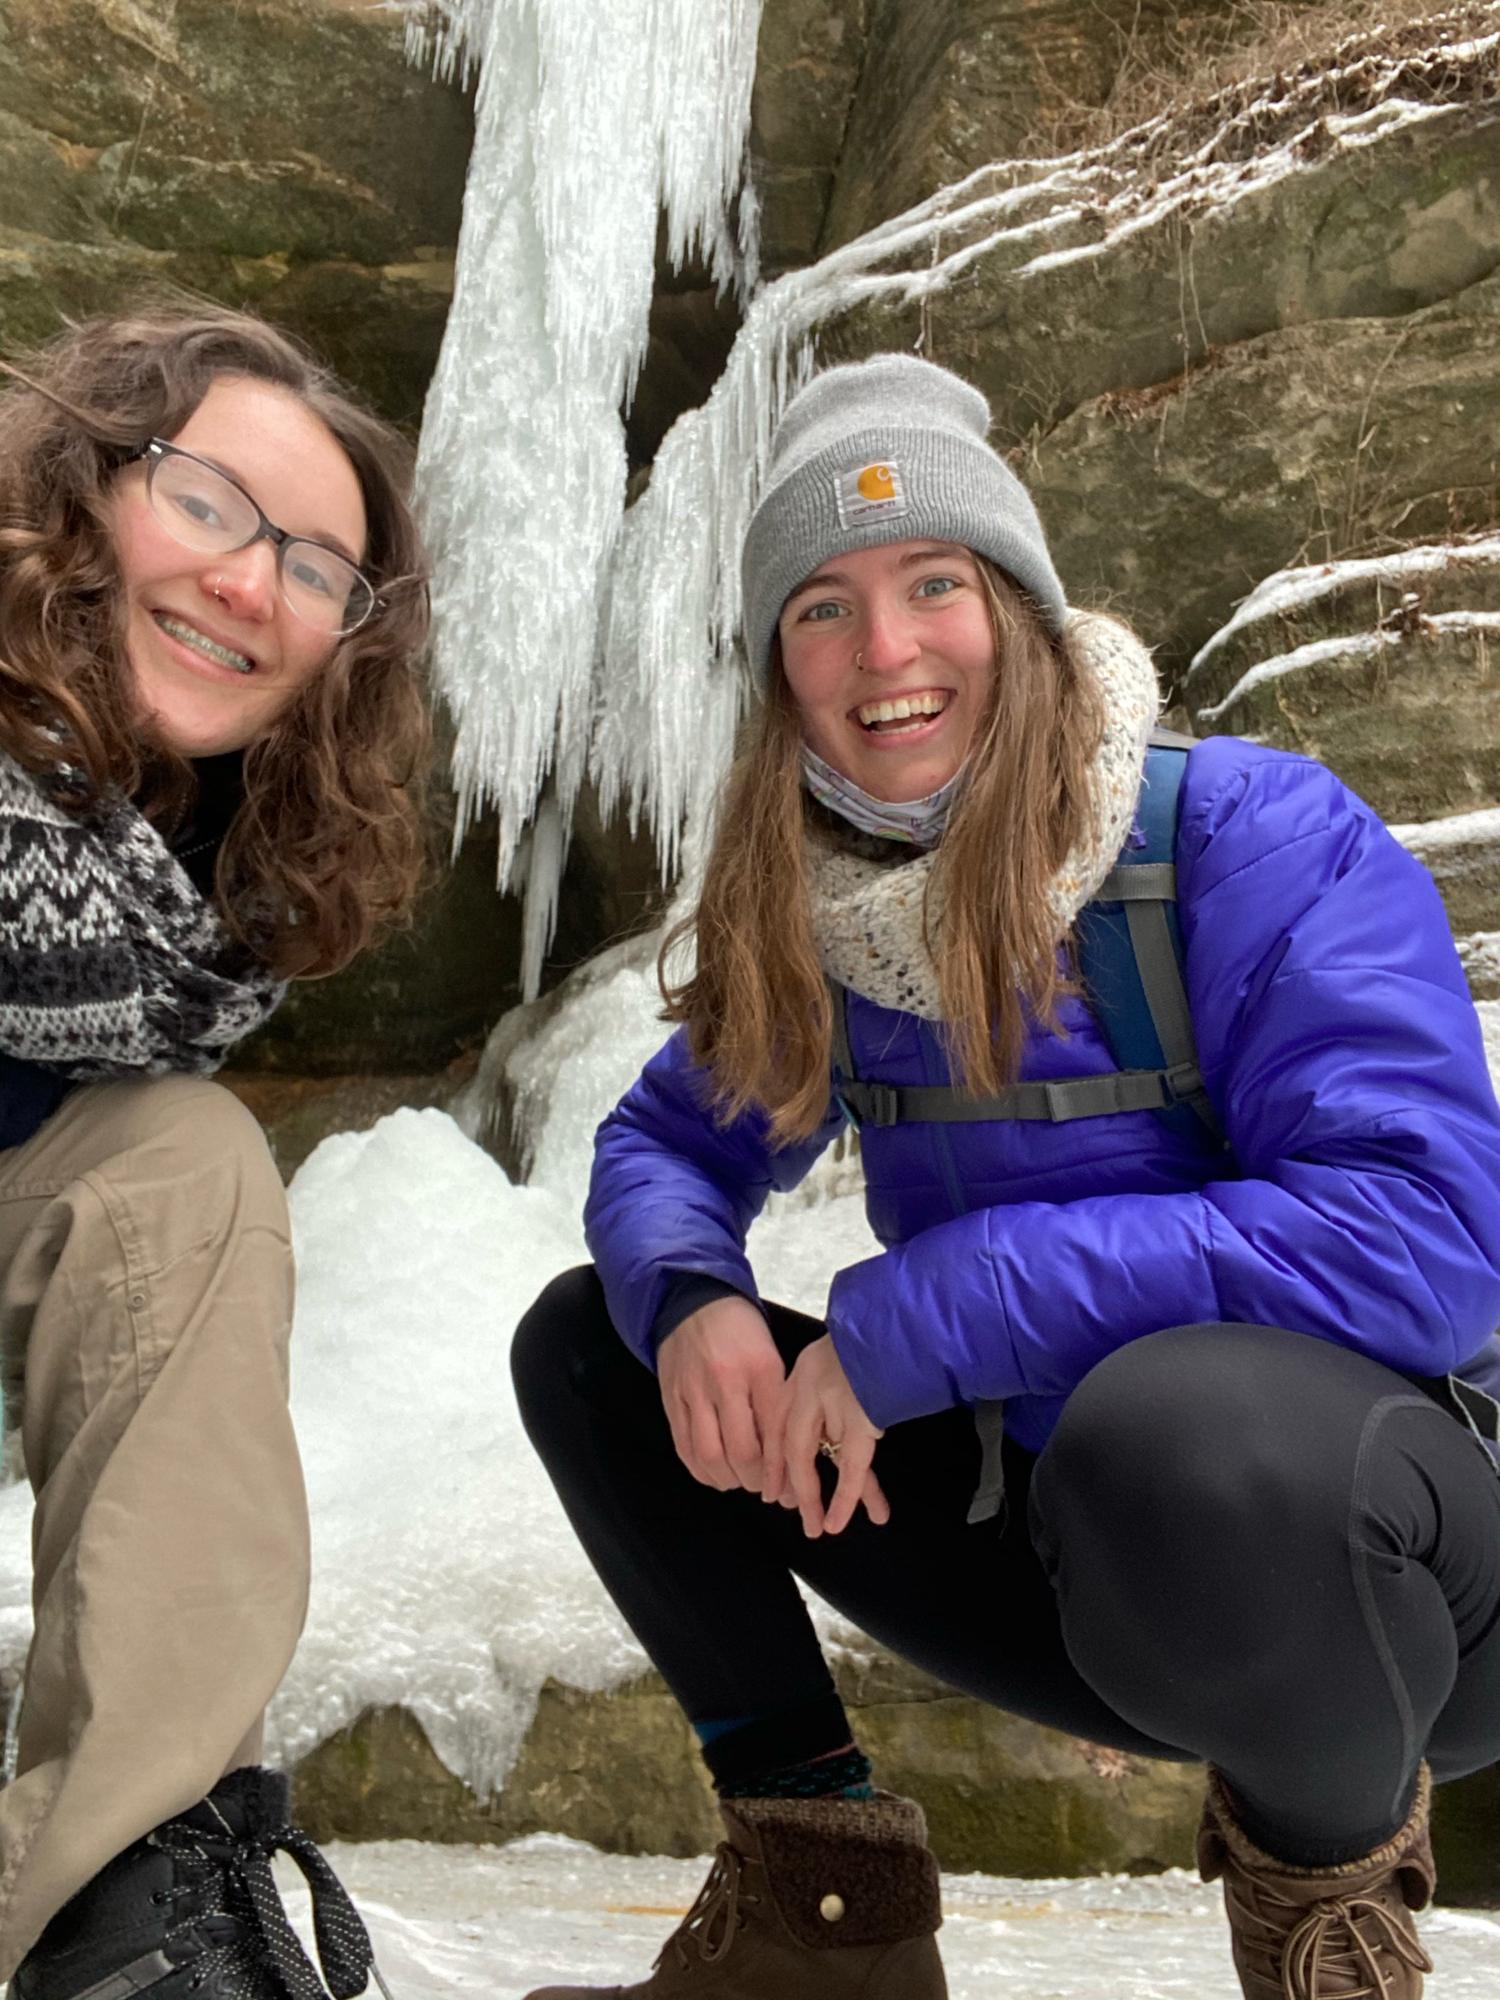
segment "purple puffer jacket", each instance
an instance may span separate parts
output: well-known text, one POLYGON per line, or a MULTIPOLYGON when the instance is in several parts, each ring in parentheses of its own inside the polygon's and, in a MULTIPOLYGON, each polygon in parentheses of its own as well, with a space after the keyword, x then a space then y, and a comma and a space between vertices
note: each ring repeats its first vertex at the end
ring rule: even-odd
MULTIPOLYGON (((1181 796, 1176 862, 1188 986, 1205 1083, 1232 1145, 1229 1157, 1145 1111, 1077 1121, 910 1125, 862 1133, 869 1217, 884 1252, 837 1274, 827 1324, 861 1405, 879 1426, 980 1399, 1005 1399, 1007 1430, 1032 1451, 1043 1444, 1072 1388, 1112 1349, 1147 1332, 1190 1322, 1235 1321, 1298 1328, 1424 1377, 1458 1370, 1493 1387, 1491 1334, 1500 1320, 1500 1119, 1475 1015, 1433 882, 1372 812, 1317 763, 1218 737, 1191 750, 1181 796)), ((662 1294, 682 1274, 703 1274, 757 1297, 742 1245, 767 1192, 794 1186, 841 1125, 837 1106, 812 1141, 773 1151, 757 1114, 716 1126, 679 1032, 600 1127, 585 1223, 617 1329, 648 1364, 662 1294)), ((896 1085, 947 1081, 933 1024, 850 996, 850 1038, 860 1075, 896 1085)), ((1065 1005, 1066 1036, 1033 1032, 1022 1060, 1024 1078, 1070 1077, 1116 1067, 1086 1005, 1065 1005)))

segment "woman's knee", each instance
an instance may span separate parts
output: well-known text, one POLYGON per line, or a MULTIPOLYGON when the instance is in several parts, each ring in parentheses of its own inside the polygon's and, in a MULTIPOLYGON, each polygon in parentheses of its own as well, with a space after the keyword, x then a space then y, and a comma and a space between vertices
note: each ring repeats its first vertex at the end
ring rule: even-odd
POLYGON ((1324 1511, 1341 1526, 1347 1511, 1347 1483, 1340 1471, 1358 1444, 1362 1389, 1378 1395, 1384 1372, 1361 1358, 1293 1331, 1229 1324, 1175 1327, 1127 1344, 1096 1367, 1072 1395, 1037 1468, 1034 1501, 1055 1536, 1070 1529, 1111 1541, 1169 1543, 1186 1557, 1193 1548, 1227 1553, 1226 1538, 1240 1531, 1253 1537, 1300 1524, 1309 1531, 1324 1511))
POLYGON ((262 1126, 244 1104, 222 1085, 205 1078, 171 1074, 95 1087, 79 1105, 80 1114, 99 1133, 92 1173, 110 1187, 130 1188, 138 1201, 159 1192, 164 1200, 176 1200, 184 1185, 191 1187, 198 1221, 217 1221, 225 1230, 240 1225, 270 1226, 289 1237, 285 1190, 262 1126))
POLYGON ((511 1372, 520 1411, 529 1433, 535 1438, 539 1429, 550 1427, 564 1409, 597 1400, 598 1376, 617 1378, 626 1370, 645 1375, 614 1331, 598 1275, 591 1264, 570 1269, 551 1281, 519 1321, 511 1346, 511 1372))

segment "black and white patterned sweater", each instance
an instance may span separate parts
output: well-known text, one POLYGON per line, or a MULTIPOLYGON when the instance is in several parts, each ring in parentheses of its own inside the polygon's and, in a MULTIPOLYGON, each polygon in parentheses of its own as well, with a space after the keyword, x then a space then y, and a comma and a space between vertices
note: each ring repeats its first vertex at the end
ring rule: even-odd
POLYGON ((83 817, 70 813, 9 759, 0 754, 0 1147, 18 1144, 36 1130, 76 1081, 174 1071, 207 1074, 274 1008, 285 988, 230 937, 210 901, 216 852, 241 797, 239 755, 204 760, 196 768, 201 792, 190 823, 168 844, 129 802, 115 801, 83 817))

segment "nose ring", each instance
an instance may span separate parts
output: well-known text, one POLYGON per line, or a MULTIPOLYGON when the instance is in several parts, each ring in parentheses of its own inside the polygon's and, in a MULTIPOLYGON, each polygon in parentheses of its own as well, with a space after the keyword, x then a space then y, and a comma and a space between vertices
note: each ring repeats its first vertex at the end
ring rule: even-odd
POLYGON ((862 649, 856 651, 854 664, 857 671, 863 671, 863 654, 862 649))
POLYGON ((223 575, 221 574, 212 580, 210 591, 211 596, 217 601, 223 604, 227 604, 228 600, 220 587, 224 580, 223 575))

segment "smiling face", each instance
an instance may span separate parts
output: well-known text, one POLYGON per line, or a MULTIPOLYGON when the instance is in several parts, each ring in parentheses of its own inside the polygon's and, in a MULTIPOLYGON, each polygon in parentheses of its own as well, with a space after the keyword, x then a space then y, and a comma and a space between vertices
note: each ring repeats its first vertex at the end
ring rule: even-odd
POLYGON ((804 738, 815 754, 871 795, 890 802, 910 802, 928 796, 953 779, 964 762, 989 703, 997 665, 990 615, 977 561, 971 552, 954 544, 912 541, 849 552, 829 559, 792 592, 777 625, 783 668, 801 718, 804 738))
MULTIPOLYGON (((157 517, 148 499, 145 467, 137 463, 120 475, 111 498, 110 522, 126 605, 126 653, 142 716, 166 747, 190 759, 243 748, 260 736, 331 657, 337 641, 296 615, 278 588, 276 549, 265 538, 229 554, 206 554, 183 545, 157 517)), ((357 563, 364 553, 367 520, 358 478, 342 447, 320 419, 286 389, 248 377, 219 377, 171 442, 210 461, 238 482, 277 526, 344 550, 357 563)))

